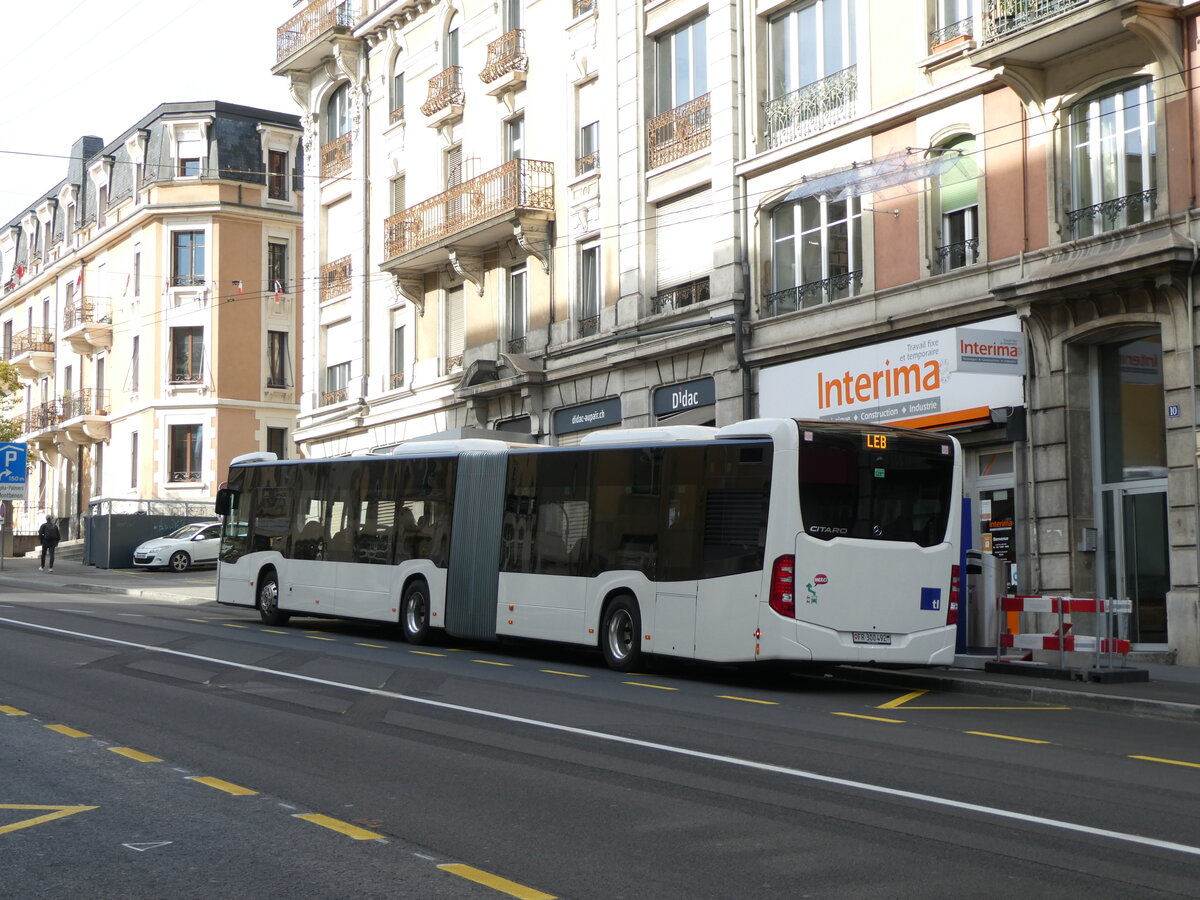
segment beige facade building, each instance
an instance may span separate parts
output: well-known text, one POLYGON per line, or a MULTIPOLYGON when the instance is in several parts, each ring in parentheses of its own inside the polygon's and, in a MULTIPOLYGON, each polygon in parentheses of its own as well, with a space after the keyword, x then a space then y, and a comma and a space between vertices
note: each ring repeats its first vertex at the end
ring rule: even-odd
POLYGON ((1200 4, 1191 0, 654 0, 506 0, 502 3, 353 0, 297 5, 279 30, 276 74, 287 77, 303 113, 307 172, 304 382, 297 439, 307 454, 325 456, 389 445, 411 437, 472 427, 522 433, 544 443, 569 443, 590 429, 674 422, 725 424, 752 415, 843 418, 952 430, 967 449, 973 544, 998 556, 1003 587, 1017 592, 1129 598, 1134 610, 1124 628, 1137 647, 1200 665, 1196 450, 1197 114, 1192 72, 1200 4))
POLYGON ((110 143, 84 136, 73 146, 65 178, 0 230, 2 356, 17 368, 24 386, 13 410, 15 439, 29 447, 26 501, 14 503, 15 531, 34 531, 47 514, 60 518, 73 539, 90 505, 109 500, 114 511, 208 511, 232 457, 251 450, 272 449, 290 457, 297 409, 301 227, 300 131, 298 117, 219 102, 162 104, 110 143))

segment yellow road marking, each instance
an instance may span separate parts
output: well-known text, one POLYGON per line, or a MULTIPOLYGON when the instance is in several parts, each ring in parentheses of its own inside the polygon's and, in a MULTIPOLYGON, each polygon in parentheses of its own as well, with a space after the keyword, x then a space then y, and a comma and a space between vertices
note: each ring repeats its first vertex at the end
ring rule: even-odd
POLYGON ((185 621, 196 622, 196 623, 207 624, 208 620, 204 619, 190 618, 185 618, 185 621))
POLYGON ((587 674, 568 672, 563 671, 542 669, 541 672, 549 674, 553 674, 571 677, 585 678, 589 677, 587 674))
POLYGON ((259 630, 265 633, 284 635, 288 634, 288 632, 284 631, 269 629, 264 629, 259 630))
POLYGON ((370 648, 387 649, 386 645, 380 645, 369 643, 356 642, 356 645, 370 648))
POLYGON ((213 777, 189 776, 189 779, 204 785, 209 786, 233 795, 242 796, 254 795, 259 792, 213 777))
POLYGON ((306 635, 307 638, 316 640, 325 641, 335 642, 337 639, 314 635, 308 634, 310 635, 306 635))
POLYGON ((442 870, 509 895, 520 900, 555 900, 556 895, 549 894, 463 864, 444 864, 437 867, 442 870))
POLYGON ((8 804, 0 804, 0 809, 27 810, 48 810, 53 811, 43 815, 6 825, 0 827, 0 834, 7 833, 41 824, 81 812, 97 809, 97 806, 75 806, 8 804))
POLYGON ((441 657, 445 656, 445 654, 426 651, 415 650, 411 650, 407 651, 413 654, 430 656, 437 657, 441 657))
POLYGON ((56 724, 44 726, 48 729, 72 738, 91 737, 88 733, 75 729, 65 725, 56 724))
POLYGON ((630 685, 669 691, 677 691, 678 688, 653 684, 629 681, 625 681, 624 684, 630 685))
POLYGON ((765 705, 780 705, 774 701, 767 701, 756 699, 727 695, 714 695, 719 699, 723 699, 765 705))
POLYGON ((385 836, 321 814, 296 814, 295 817, 346 835, 356 840, 370 840, 383 839, 385 836))
POLYGON ((131 748, 117 747, 109 747, 110 751, 140 762, 162 762, 162 759, 138 751, 131 748))
POLYGON ((1049 741, 1032 739, 1013 736, 990 733, 978 731, 967 731, 963 733, 1005 740, 1037 744, 1049 744, 1049 741))
POLYGON ((243 624, 223 623, 224 627, 237 628, 248 628, 249 626, 243 624))
POLYGON ((473 659, 472 662, 483 664, 506 667, 512 667, 513 664, 502 662, 478 659, 473 659))
POLYGON ((905 720, 899 720, 888 718, 842 712, 834 712, 833 715, 856 718, 887 723, 903 724, 905 720))
POLYGON ((0 706, 0 712, 1 712, 7 715, 14 716, 28 715, 28 713, 14 707, 8 706, 0 706))
POLYGON ((1196 768, 1200 768, 1200 764, 1196 763, 1148 756, 1136 755, 1132 755, 1128 758, 1161 763, 1196 768))
POLYGON ((911 692, 877 707, 881 709, 895 709, 903 706, 909 709, 928 710, 989 710, 1012 711, 1041 710, 1069 710, 1071 707, 1061 706, 1039 706, 1031 707, 1019 706, 1015 707, 985 706, 908 706, 906 705, 930 691, 924 689, 911 692))
POLYGON ((880 705, 876 708, 883 709, 891 709, 899 707, 906 703, 927 693, 927 690, 917 690, 904 695, 898 698, 880 705))

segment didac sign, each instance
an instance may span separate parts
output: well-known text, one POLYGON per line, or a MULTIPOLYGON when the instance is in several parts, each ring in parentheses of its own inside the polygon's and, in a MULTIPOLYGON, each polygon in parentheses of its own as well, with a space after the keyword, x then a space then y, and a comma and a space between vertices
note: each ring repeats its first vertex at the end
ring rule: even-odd
POLYGON ((700 407, 714 405, 716 401, 715 380, 710 377, 658 388, 653 393, 653 412, 658 416, 667 415, 700 407))
POLYGON ((0 501, 26 500, 27 445, 23 443, 0 443, 0 501))

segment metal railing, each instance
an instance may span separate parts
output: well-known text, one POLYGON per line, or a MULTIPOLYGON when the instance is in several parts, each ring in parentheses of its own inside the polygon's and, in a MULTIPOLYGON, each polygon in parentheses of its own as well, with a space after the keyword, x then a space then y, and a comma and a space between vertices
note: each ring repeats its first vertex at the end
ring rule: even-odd
POLYGON ((554 211, 553 163, 527 159, 514 159, 495 169, 457 185, 442 193, 385 220, 385 258, 391 259, 436 242, 472 226, 520 209, 554 211))
POLYGON ((36 352, 55 352, 55 333, 53 329, 43 328, 30 328, 13 335, 10 359, 25 353, 36 352))
POLYGON ((489 84, 504 75, 514 71, 527 72, 529 60, 526 52, 525 33, 524 29, 517 28, 511 30, 497 39, 489 43, 486 64, 479 77, 485 84, 489 84))
POLYGON ((988 0, 982 9, 983 25, 983 38, 982 43, 987 44, 1036 25, 1090 2, 1092 0, 988 0))
POLYGON ((942 273, 974 264, 978 261, 979 238, 973 238, 967 240, 940 246, 935 249, 938 271, 942 273))
POLYGON ((959 37, 972 38, 974 18, 968 17, 935 30, 930 33, 930 51, 959 37))
POLYGON ((193 470, 186 471, 170 471, 170 482, 175 483, 198 482, 202 480, 201 472, 193 470))
POLYGON ((576 158, 576 168, 575 175, 580 176, 588 172, 594 171, 599 165, 599 152, 596 151, 580 157, 576 158))
POLYGON ((321 405, 325 406, 334 404, 344 402, 348 399, 348 388, 345 387, 323 392, 321 396, 321 405))
POLYGON ((350 168, 352 147, 351 132, 348 132, 323 145, 320 149, 320 178, 325 179, 331 178, 343 173, 350 168))
POLYGON ((582 318, 577 322, 577 337, 582 338, 597 334, 599 330, 599 315, 582 318))
POLYGON ((450 106, 461 106, 465 101, 465 92, 462 82, 462 66, 451 66, 431 78, 428 84, 428 94, 426 102, 420 107, 422 114, 428 117, 450 106))
POLYGON ((861 286, 863 270, 855 270, 771 293, 764 296, 760 308, 760 318, 767 318, 815 306, 854 295, 861 286))
POLYGON ((67 420, 87 415, 109 415, 109 391, 86 388, 63 394, 59 399, 62 420, 67 420))
POLYGON ((527 336, 521 336, 508 339, 507 345, 507 352, 517 354, 525 354, 527 349, 527 336))
POLYGON ((647 123, 648 165, 652 170, 710 145, 711 139, 710 114, 710 95, 706 93, 673 109, 649 119, 647 123))
POLYGON ((277 29, 277 63, 282 61, 321 34, 335 27, 352 28, 357 17, 354 4, 348 0, 317 0, 277 29))
POLYGON ((32 433, 47 430, 56 427, 61 419, 61 413, 57 401, 50 401, 35 406, 28 410, 24 418, 25 423, 24 433, 32 433))
POLYGON ((352 265, 350 256, 346 256, 325 264, 321 267, 320 282, 321 290, 320 297, 322 302, 350 292, 351 286, 352 265))
POLYGON ((696 304, 710 299, 710 285, 709 278, 705 277, 660 293, 652 298, 651 303, 652 313, 666 312, 696 304))
POLYGON ((1157 189, 1152 188, 1144 191, 1108 200, 1086 207, 1069 211, 1067 215, 1069 229, 1073 238, 1083 237, 1147 221, 1154 215, 1157 197, 1157 189))
POLYGON ((402 372, 395 372, 390 375, 389 387, 393 390, 404 386, 405 380, 405 374, 402 372))
POLYGON ((68 330, 85 323, 94 323, 111 324, 111 303, 110 298, 85 296, 68 302, 64 310, 63 323, 64 330, 68 330))
POLYGON ((781 97, 766 101, 764 105, 767 146, 772 149, 791 143, 852 119, 857 110, 857 66, 851 66, 781 97))
POLYGON ((596 0, 574 0, 573 5, 573 13, 576 18, 591 12, 595 9, 596 4, 596 0))
POLYGON ((389 118, 389 124, 394 125, 404 120, 405 116, 405 109, 403 105, 391 110, 389 118))

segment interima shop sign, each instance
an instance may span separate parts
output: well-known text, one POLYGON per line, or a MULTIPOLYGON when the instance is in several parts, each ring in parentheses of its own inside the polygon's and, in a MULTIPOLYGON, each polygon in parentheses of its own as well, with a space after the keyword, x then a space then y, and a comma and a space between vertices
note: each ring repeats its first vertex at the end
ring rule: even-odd
POLYGON ((1018 318, 1013 316, 981 322, 969 327, 948 329, 762 369, 759 381, 760 415, 920 425, 951 424, 985 416, 989 407, 1023 405, 1022 377, 1025 371, 1025 351, 1018 318))

